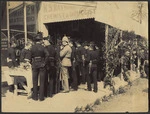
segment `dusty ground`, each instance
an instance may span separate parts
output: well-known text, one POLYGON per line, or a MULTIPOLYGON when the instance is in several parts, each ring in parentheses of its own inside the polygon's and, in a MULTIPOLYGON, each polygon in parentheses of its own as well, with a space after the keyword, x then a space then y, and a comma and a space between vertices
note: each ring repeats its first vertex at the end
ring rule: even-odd
MULTIPOLYGON (((2 88, 2 89, 6 96, 7 97, 2 97, 1 106, 2 106, 1 109, 2 112, 74 112, 76 107, 83 107, 94 102, 96 99, 101 98, 106 95, 107 96, 113 92, 108 89, 109 88, 104 89, 103 86, 103 82, 99 82, 98 85, 98 93, 90 92, 85 90, 83 90, 87 88, 87 85, 80 85, 78 91, 72 91, 68 93, 60 93, 56 94, 53 98, 47 98, 43 101, 42 102, 38 101, 33 101, 32 99, 28 100, 26 96, 21 95, 15 96, 11 93, 8 91, 4 91, 7 90, 2 88)), ((119 95, 114 97, 114 101, 116 98, 116 101, 112 102, 107 102, 111 104, 109 104, 103 103, 105 104, 99 107, 96 107, 95 111, 98 112, 111 111, 109 112, 116 111, 123 111, 132 110, 136 109, 136 111, 140 110, 141 104, 142 106, 144 111, 147 111, 148 103, 148 95, 146 91, 146 90, 148 87, 148 81, 145 79, 141 79, 135 83, 131 88, 125 95, 123 93, 122 97, 118 97, 121 96, 119 95), (113 110, 115 108, 111 108, 115 106, 120 106, 120 108, 113 110), (126 104, 120 104, 124 102, 126 104), (129 105, 129 107, 126 106, 129 105), (108 107, 109 105, 109 109, 108 107)), ((7 80, 6 75, 2 73, 2 82, 7 80)), ((7 71, 7 68, 3 68, 2 72, 3 71, 7 71)), ((136 74, 132 73, 132 75, 135 79, 136 75, 135 77, 136 74)), ((120 86, 120 82, 121 83, 124 85, 123 82, 118 81, 120 86)))
POLYGON ((2 109, 1 107, 2 112, 74 112, 76 107, 78 106, 79 107, 84 106, 90 103, 93 103, 96 99, 101 97, 107 94, 109 94, 112 92, 106 89, 103 89, 102 85, 101 87, 101 83, 99 83, 99 89, 98 93, 94 93, 93 91, 88 92, 90 91, 83 90, 86 88, 86 85, 80 85, 78 91, 72 91, 68 93, 59 93, 54 96, 52 97, 54 98, 47 98, 43 101, 42 102, 38 101, 35 101, 31 99, 29 100, 28 101, 27 96, 20 95, 16 96, 13 95, 13 93, 11 93, 8 91, 6 91, 6 97, 2 97, 2 109))
POLYGON ((116 95, 117 96, 113 96, 111 99, 110 98, 108 102, 104 102, 100 105, 95 106, 94 111, 95 112, 147 112, 148 110, 148 101, 149 103, 148 94, 148 79, 144 78, 140 78, 134 81, 132 86, 130 88, 129 86, 124 89, 127 90, 125 93, 116 95))

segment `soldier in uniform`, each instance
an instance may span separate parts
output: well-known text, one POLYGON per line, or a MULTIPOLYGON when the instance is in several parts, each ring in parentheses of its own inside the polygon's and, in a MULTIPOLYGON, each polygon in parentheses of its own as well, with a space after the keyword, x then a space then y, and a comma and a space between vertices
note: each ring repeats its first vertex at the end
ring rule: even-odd
POLYGON ((62 41, 58 39, 57 38, 57 43, 55 47, 56 55, 56 59, 55 57, 56 63, 56 67, 55 65, 56 69, 56 79, 55 77, 56 80, 54 82, 54 86, 55 84, 54 88, 54 92, 55 94, 60 92, 61 86, 60 82, 61 84, 60 77, 60 72, 61 66, 60 53, 60 46, 62 45, 62 41))
POLYGON ((103 58, 101 57, 100 53, 100 49, 99 48, 95 43, 95 49, 97 50, 95 50, 99 55, 99 59, 97 66, 97 79, 100 83, 102 76, 101 77, 102 73, 102 71, 101 73, 102 69, 102 62, 99 60, 103 58))
POLYGON ((89 49, 88 51, 89 47, 89 44, 86 40, 83 44, 83 46, 85 50, 84 56, 85 60, 84 59, 85 63, 85 64, 83 68, 84 68, 85 80, 86 83, 87 79, 87 78, 89 74, 89 69, 88 68, 90 60, 89 49))
POLYGON ((46 96, 51 97, 53 96, 54 86, 55 86, 54 82, 56 79, 55 80, 56 76, 56 66, 55 68, 56 64, 56 59, 55 61, 56 56, 56 52, 54 46, 53 47, 51 40, 50 42, 50 37, 46 37, 45 39, 44 37, 44 41, 45 47, 49 53, 48 62, 47 60, 46 67, 46 71, 45 86, 45 96, 48 97, 46 96))
POLYGON ((87 83, 88 91, 92 91, 92 90, 91 85, 92 81, 94 84, 94 90, 93 91, 96 92, 98 91, 97 84, 97 66, 99 58, 99 55, 95 48, 94 42, 90 42, 89 51, 90 58, 89 69, 89 74, 87 78, 87 83))
POLYGON ((61 74, 60 72, 61 76, 60 74, 61 77, 60 77, 62 81, 62 86, 64 90, 62 92, 66 93, 69 92, 69 85, 68 80, 69 78, 68 67, 71 67, 71 56, 72 50, 70 46, 68 45, 69 41, 67 37, 65 35, 62 39, 62 46, 60 52, 61 66, 61 74))
POLYGON ((78 74, 79 76, 78 77, 79 81, 78 79, 78 84, 82 84, 80 83, 85 84, 85 74, 84 70, 85 62, 85 55, 84 57, 85 53, 85 50, 81 44, 81 42, 76 42, 77 47, 76 54, 78 65, 77 67, 79 68, 79 72, 78 74))
POLYGON ((45 46, 42 46, 42 36, 39 34, 38 34, 35 39, 36 42, 35 45, 32 46, 31 51, 32 67, 33 84, 33 100, 38 100, 38 76, 40 80, 39 100, 42 101, 44 100, 44 90, 45 74, 46 70, 45 65, 47 64, 45 64, 49 55, 48 51, 43 47, 45 46))
POLYGON ((76 71, 76 50, 75 45, 72 38, 71 40, 70 38, 69 44, 72 50, 71 56, 71 60, 72 66, 70 68, 70 74, 69 72, 70 79, 70 83, 71 89, 76 91, 78 88, 77 76, 76 71))

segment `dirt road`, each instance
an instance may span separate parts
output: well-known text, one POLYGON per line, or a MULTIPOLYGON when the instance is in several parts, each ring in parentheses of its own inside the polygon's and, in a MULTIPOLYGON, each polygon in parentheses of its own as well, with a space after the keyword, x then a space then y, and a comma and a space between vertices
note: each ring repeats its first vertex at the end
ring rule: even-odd
POLYGON ((135 80, 132 85, 131 87, 126 87, 126 92, 122 94, 119 94, 110 98, 108 102, 104 102, 100 105, 95 106, 94 111, 95 112, 147 112, 148 110, 148 101, 149 103, 148 94, 148 79, 144 78, 140 78, 136 80, 135 80))

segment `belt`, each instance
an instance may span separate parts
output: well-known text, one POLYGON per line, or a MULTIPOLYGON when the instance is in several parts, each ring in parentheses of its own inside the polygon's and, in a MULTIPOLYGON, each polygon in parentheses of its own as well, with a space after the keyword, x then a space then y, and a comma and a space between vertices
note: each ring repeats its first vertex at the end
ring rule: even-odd
POLYGON ((45 59, 41 57, 34 57, 33 60, 37 62, 40 62, 41 61, 45 59))
POLYGON ((72 58, 70 57, 64 57, 70 59, 72 58))
POLYGON ((49 57, 50 60, 54 60, 54 57, 49 57))

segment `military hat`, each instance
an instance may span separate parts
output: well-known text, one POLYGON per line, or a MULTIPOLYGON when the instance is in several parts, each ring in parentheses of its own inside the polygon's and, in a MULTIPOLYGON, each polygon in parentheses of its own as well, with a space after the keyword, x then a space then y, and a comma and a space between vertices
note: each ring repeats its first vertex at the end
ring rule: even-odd
POLYGON ((38 41, 43 39, 41 35, 42 34, 37 34, 34 38, 35 41, 38 41))
POLYGON ((69 41, 68 37, 66 36, 65 35, 62 39, 62 41, 64 41, 68 43, 69 41))
POLYGON ((89 46, 89 43, 86 41, 82 43, 82 46, 89 46))
POLYGON ((81 44, 82 44, 82 41, 81 40, 77 40, 76 43, 81 44))
POLYGON ((90 45, 94 45, 96 44, 92 41, 91 40, 90 45))
POLYGON ((92 41, 89 43, 91 47, 95 47, 95 43, 92 41))

